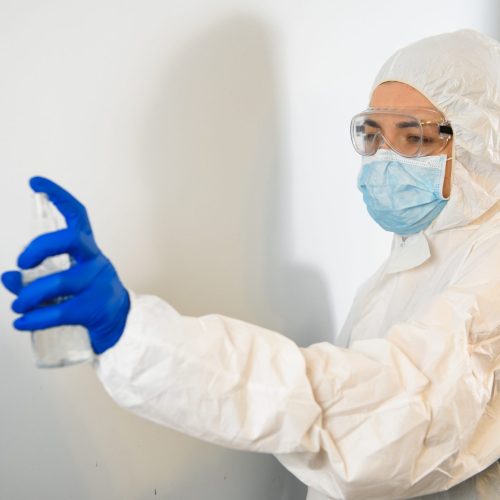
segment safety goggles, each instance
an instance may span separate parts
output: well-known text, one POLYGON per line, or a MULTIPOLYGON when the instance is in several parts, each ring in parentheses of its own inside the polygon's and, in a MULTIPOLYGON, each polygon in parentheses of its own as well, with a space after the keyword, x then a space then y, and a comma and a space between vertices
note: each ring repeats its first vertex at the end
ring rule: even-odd
POLYGON ((351 137, 354 148, 360 155, 367 156, 374 155, 383 144, 404 157, 416 157, 433 155, 442 151, 454 134, 450 124, 439 111, 429 108, 369 108, 354 116, 351 122, 351 137))

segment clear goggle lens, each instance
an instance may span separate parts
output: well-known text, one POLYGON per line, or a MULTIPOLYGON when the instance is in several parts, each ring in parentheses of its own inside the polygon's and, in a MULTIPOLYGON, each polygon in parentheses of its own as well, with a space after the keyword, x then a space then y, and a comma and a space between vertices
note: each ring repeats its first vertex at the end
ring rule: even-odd
POLYGON ((365 111, 354 116, 351 122, 351 137, 355 150, 363 156, 373 155, 384 143, 391 149, 401 155, 407 157, 429 156, 438 153, 444 149, 453 135, 452 128, 439 111, 432 109, 421 108, 400 110, 375 108, 370 108, 365 111))

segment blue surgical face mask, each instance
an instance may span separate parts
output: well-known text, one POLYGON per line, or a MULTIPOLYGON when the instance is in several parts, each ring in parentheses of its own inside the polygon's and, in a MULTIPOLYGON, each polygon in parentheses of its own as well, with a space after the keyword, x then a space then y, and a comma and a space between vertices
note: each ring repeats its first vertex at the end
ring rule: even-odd
POLYGON ((358 187, 363 194, 363 199, 372 218, 385 230, 405 236, 419 232, 427 228, 443 209, 447 201, 442 195, 447 159, 446 155, 430 156, 411 158, 401 156, 391 150, 379 149, 375 155, 363 157, 362 167, 358 179, 358 187))

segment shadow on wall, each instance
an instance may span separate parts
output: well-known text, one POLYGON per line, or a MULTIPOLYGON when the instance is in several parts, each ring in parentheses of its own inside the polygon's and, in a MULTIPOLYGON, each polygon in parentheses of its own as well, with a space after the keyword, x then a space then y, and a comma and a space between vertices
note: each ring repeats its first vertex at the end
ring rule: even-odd
MULTIPOLYGON (((184 314, 196 316, 213 312, 235 317, 282 332, 302 345, 330 338, 333 333, 324 280, 315 271, 299 267, 288 261, 290 233, 286 167, 283 162, 279 121, 280 97, 274 72, 276 67, 269 30, 259 18, 233 17, 214 25, 181 49, 174 62, 166 68, 145 120, 142 158, 143 178, 150 197, 147 232, 151 231, 155 249, 155 278, 140 287, 169 301, 184 314)), ((207 488, 226 498, 242 498, 242 484, 249 484, 249 480, 226 480, 224 471, 229 469, 228 478, 240 469, 253 476, 251 489, 248 493, 252 498, 297 500, 305 498, 305 487, 289 474, 285 474, 274 458, 240 453, 229 450, 219 455, 214 448, 214 465, 208 464, 193 477, 189 471, 174 483, 161 487, 167 498, 188 498, 197 492, 210 496, 207 488)))
POLYGON ((180 50, 174 63, 167 68, 145 121, 143 156, 144 177, 150 197, 149 223, 155 244, 157 273, 153 282, 142 284, 145 289, 168 300, 184 314, 195 315, 218 313, 249 321, 282 332, 302 345, 333 338, 332 314, 328 309, 327 289, 322 275, 289 261, 290 225, 287 168, 283 163, 280 129, 280 96, 275 75, 276 66, 269 31, 260 19, 235 17, 219 23, 180 50))

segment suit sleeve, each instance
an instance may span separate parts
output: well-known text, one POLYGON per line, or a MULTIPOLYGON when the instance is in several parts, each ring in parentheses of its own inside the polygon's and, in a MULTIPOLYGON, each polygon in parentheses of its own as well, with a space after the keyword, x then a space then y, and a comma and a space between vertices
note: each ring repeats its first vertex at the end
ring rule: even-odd
POLYGON ((132 295, 132 307, 122 340, 95 360, 96 372, 110 396, 120 405, 145 418, 200 439, 231 448, 275 454, 282 464, 309 486, 333 498, 366 498, 375 499, 406 498, 447 489, 487 467, 500 456, 500 404, 495 377, 500 363, 500 253, 487 244, 470 256, 449 287, 430 301, 411 321, 393 325, 384 339, 356 341, 348 350, 323 342, 302 349, 284 335, 217 314, 197 318, 182 316, 159 297, 132 295))

